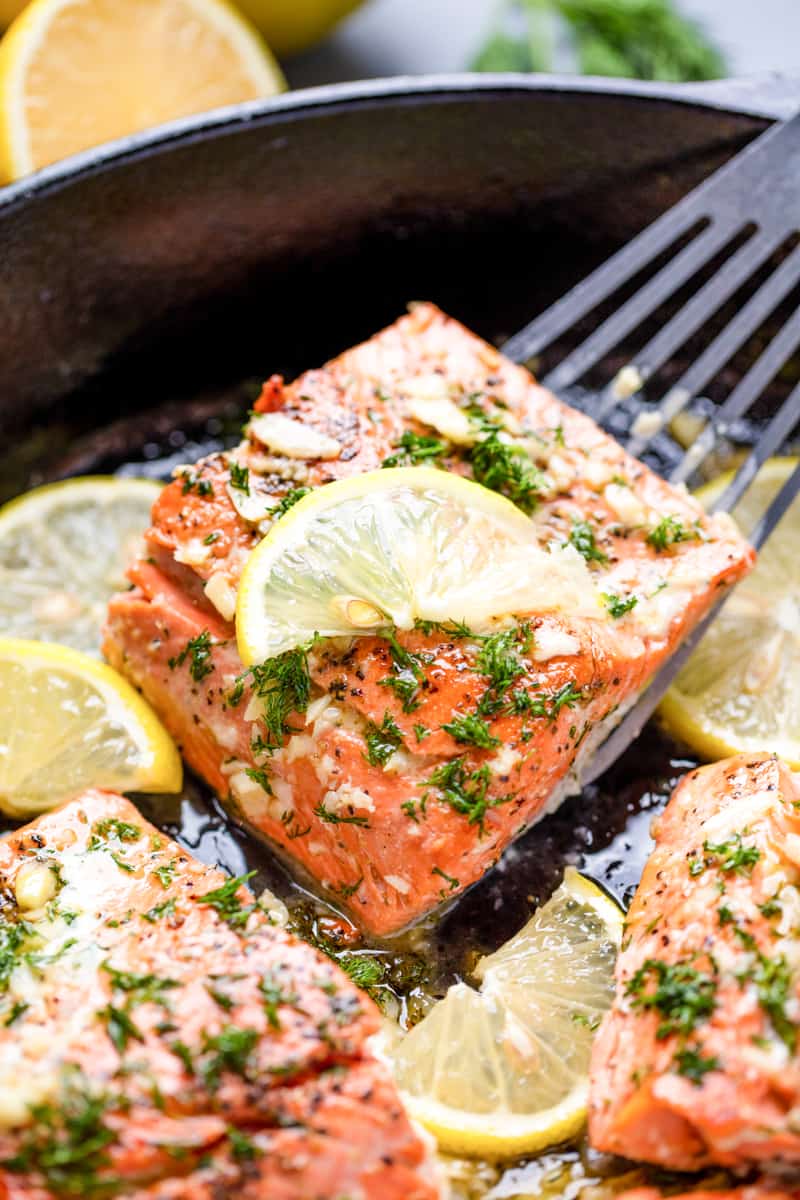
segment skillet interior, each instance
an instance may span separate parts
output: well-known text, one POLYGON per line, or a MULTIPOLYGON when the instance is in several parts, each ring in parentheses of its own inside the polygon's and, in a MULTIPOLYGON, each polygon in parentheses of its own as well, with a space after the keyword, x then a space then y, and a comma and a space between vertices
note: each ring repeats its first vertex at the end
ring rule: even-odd
MULTIPOLYGON (((292 376, 393 320, 411 297, 428 298, 495 341, 535 314, 765 126, 766 118, 678 101, 656 92, 537 86, 530 81, 484 81, 474 85, 333 89, 227 119, 197 120, 181 136, 137 139, 110 157, 85 155, 76 171, 51 170, 34 189, 16 188, 0 197, 0 433, 4 433, 0 498, 64 474, 120 468, 157 473, 235 432, 252 396, 251 383, 278 369, 292 376)), ((591 792, 569 803, 516 844, 494 871, 455 905, 432 933, 436 964, 428 986, 439 991, 468 965, 471 954, 496 947, 557 884, 564 863, 576 861, 623 899, 637 881, 648 846, 648 820, 689 762, 652 732, 591 792)), ((292 898, 307 931, 325 938, 325 921, 268 854, 222 823, 216 804, 191 780, 181 802, 144 806, 199 854, 239 872, 257 866, 259 881, 292 898)), ((387 951, 398 991, 414 994, 414 956, 387 951)))

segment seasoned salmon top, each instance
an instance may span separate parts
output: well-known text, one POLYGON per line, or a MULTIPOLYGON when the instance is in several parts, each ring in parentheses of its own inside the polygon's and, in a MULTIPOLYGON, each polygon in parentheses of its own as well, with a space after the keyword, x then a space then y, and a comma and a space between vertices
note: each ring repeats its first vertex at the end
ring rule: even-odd
POLYGON ((333 963, 283 930, 277 917, 238 881, 200 863, 142 819, 132 803, 111 794, 91 791, 0 841, 0 1196, 31 1200, 63 1195, 213 1197, 236 1194, 256 1200, 335 1200, 342 1196, 432 1199, 440 1194, 429 1173, 428 1151, 406 1117, 392 1084, 365 1044, 378 1025, 377 1010, 333 963))
POLYGON ((135 590, 112 601, 104 649, 112 662, 141 688, 180 742, 186 757, 249 825, 265 835, 319 885, 336 893, 364 927, 379 934, 397 930, 478 879, 511 840, 575 786, 575 759, 587 753, 719 595, 751 567, 754 555, 726 516, 707 517, 685 490, 673 488, 627 454, 589 419, 561 403, 521 368, 431 305, 423 304, 369 341, 288 385, 273 377, 264 388, 238 449, 181 467, 154 507, 146 554, 130 568, 135 590), (592 613, 560 607, 509 614, 490 630, 472 630, 456 619, 373 636, 317 642, 245 672, 237 654, 232 624, 239 576, 253 546, 308 488, 375 468, 412 464, 459 472, 504 495, 530 517, 531 545, 574 557, 597 598, 592 613))
POLYGON ((681 1170, 713 1164, 735 1167, 752 1163, 800 1165, 800 1134, 797 1121, 800 1087, 800 790, 788 769, 770 755, 740 756, 691 772, 681 783, 654 828, 656 845, 628 914, 625 940, 617 966, 617 994, 596 1040, 592 1060, 590 1136, 597 1148, 681 1170))

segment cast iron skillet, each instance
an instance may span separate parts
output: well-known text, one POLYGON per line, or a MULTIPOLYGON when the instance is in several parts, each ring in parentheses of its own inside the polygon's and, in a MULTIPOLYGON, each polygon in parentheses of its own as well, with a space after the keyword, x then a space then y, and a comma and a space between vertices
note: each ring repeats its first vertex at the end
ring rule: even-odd
MULTIPOLYGON (((800 85, 736 82, 693 88, 522 76, 467 76, 392 80, 319 89, 194 118, 84 154, 0 193, 0 498, 67 473, 118 469, 156 473, 232 436, 253 395, 253 382, 278 369, 292 376, 395 319, 410 299, 430 298, 492 340, 512 331, 667 207, 777 116, 786 115, 800 103, 800 85)), ((647 851, 649 817, 689 762, 652 732, 591 793, 569 803, 516 844, 488 877, 458 901, 437 927, 437 985, 442 988, 464 965, 466 953, 495 947, 556 884, 565 861, 578 862, 623 898, 634 884, 647 851)), ((212 799, 192 780, 181 802, 156 805, 155 818, 203 856, 238 873, 250 865, 260 868, 260 880, 305 905, 271 856, 223 823, 212 799)), ((313 909, 312 933, 323 929, 313 909)))

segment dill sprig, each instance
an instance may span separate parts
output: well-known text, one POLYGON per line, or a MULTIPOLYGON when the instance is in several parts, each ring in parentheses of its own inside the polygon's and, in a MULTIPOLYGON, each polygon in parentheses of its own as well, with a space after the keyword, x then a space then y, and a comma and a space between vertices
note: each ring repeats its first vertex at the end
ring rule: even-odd
POLYGON ((473 446, 469 455, 474 478, 480 484, 505 496, 529 515, 535 509, 545 486, 545 478, 541 470, 533 464, 524 449, 502 440, 497 431, 493 431, 473 446))

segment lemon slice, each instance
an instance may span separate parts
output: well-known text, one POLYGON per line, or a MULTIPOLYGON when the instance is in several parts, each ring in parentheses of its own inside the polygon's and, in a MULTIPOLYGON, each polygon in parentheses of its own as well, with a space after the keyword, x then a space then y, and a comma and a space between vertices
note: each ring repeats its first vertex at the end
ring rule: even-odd
POLYGON ((435 1135, 441 1149, 455 1154, 496 1158, 536 1152, 576 1136, 586 1120, 589 1055, 594 1032, 613 995, 613 968, 622 933, 623 912, 599 888, 570 868, 560 888, 515 937, 477 966, 480 991, 459 982, 406 1036, 385 1048, 409 1111, 435 1135))
POLYGON ((85 477, 39 488, 0 508, 0 635, 58 641, 99 657, 101 632, 110 595, 126 585, 124 570, 134 553, 149 522, 151 508, 161 489, 155 482, 104 477, 85 477))
POLYGON ((111 668, 69 648, 21 639, 0 638, 0 810, 19 817, 44 811, 89 786, 118 791, 179 792, 182 785, 182 766, 178 750, 155 714, 127 681, 111 668))
POLYGON ((277 93, 286 85, 279 68, 255 29, 225 0, 33 0, 14 22, 0 45, 0 183, 11 180, 86 148, 177 117, 277 93))
POLYGON ((239 589, 236 618, 240 654, 246 664, 258 663, 306 642, 315 632, 324 637, 365 634, 392 626, 411 629, 416 620, 460 620, 477 630, 508 614, 559 609, 602 616, 604 610, 583 559, 571 546, 545 550, 538 544, 534 525, 516 506, 500 495, 459 476, 432 468, 414 467, 379 470, 325 485, 303 498, 276 522, 248 560, 239 589))
MULTIPOLYGON (((772 751, 800 770, 800 538, 800 500, 796 500, 760 553, 756 568, 737 587, 668 692, 658 712, 669 731, 706 759, 719 759, 739 752, 772 751)), ((798 463, 792 458, 769 459, 732 515, 747 534, 798 463)), ((702 488, 697 495, 707 507, 727 486, 733 476, 730 472, 702 488)))

